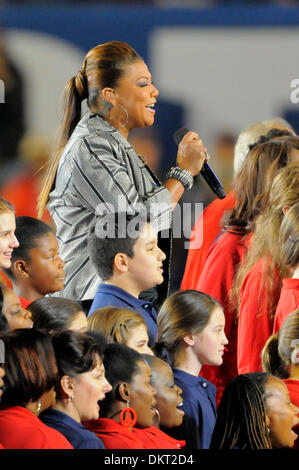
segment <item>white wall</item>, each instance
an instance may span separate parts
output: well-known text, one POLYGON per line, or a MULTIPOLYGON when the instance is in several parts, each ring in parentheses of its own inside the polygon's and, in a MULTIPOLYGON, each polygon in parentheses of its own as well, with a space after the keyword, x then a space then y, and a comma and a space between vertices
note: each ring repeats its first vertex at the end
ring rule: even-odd
POLYGON ((174 27, 172 28, 161 28, 154 31, 151 37, 150 53, 153 78, 163 98, 182 102, 188 109, 186 126, 199 132, 205 144, 209 145, 214 132, 221 129, 233 129, 237 133, 250 123, 271 118, 281 113, 284 108, 298 106, 290 101, 291 90, 291 81, 299 76, 298 61, 298 28, 224 28, 174 27))

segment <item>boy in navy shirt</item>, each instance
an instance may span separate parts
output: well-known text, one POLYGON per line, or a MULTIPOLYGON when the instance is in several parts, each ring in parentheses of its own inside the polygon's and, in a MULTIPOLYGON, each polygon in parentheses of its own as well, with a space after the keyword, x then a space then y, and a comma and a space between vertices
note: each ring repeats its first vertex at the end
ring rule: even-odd
POLYGON ((95 266, 99 275, 103 281, 99 286, 90 309, 89 315, 97 309, 106 306, 113 306, 123 308, 128 308, 140 314, 145 320, 148 330, 150 347, 156 341, 157 327, 156 322, 157 314, 151 302, 142 300, 138 297, 140 293, 164 282, 162 265, 166 257, 163 251, 157 245, 157 235, 150 223, 150 218, 141 213, 133 216, 126 213, 110 213, 98 219, 91 229, 88 241, 88 249, 90 258, 95 266))

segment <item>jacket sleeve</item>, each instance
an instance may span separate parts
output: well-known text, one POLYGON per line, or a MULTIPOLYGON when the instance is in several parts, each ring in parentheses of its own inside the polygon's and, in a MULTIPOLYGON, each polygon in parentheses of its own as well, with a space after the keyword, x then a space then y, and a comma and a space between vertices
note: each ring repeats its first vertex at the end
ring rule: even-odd
POLYGON ((77 147, 79 158, 73 158, 72 189, 77 195, 83 206, 100 214, 104 210, 130 211, 134 212, 145 208, 152 211, 152 222, 156 229, 162 230, 170 227, 172 204, 170 193, 165 187, 154 181, 145 165, 140 161, 134 151, 130 156, 122 149, 117 149, 106 140, 99 137, 90 142, 86 139, 82 139, 77 147))
POLYGON ((252 269, 248 274, 243 283, 241 291, 241 301, 239 315, 237 349, 237 355, 238 373, 241 374, 258 371, 262 371, 261 358, 261 353, 264 346, 272 331, 272 323, 269 316, 269 293, 260 289, 262 276, 261 272, 256 272, 252 269))

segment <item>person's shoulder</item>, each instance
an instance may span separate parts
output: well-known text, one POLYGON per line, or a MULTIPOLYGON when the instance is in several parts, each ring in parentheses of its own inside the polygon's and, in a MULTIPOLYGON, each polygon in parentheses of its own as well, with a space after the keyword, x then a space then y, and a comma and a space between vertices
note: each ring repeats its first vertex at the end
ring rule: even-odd
POLYGON ((41 448, 58 449, 72 449, 73 447, 63 434, 55 429, 41 422, 40 428, 36 428, 36 432, 39 432, 40 437, 40 441, 41 448))

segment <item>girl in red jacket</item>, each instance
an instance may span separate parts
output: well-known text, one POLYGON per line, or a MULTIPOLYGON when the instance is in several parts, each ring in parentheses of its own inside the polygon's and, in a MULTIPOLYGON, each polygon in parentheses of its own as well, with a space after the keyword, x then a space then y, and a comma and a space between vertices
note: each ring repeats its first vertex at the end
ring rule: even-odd
MULTIPOLYGON (((289 275, 289 270, 280 262, 280 248, 278 240, 279 230, 284 214, 292 206, 299 200, 299 167, 298 163, 294 162, 281 169, 274 178, 266 208, 256 220, 256 229, 251 241, 246 259, 238 271, 232 290, 233 298, 236 304, 239 300, 239 309, 237 347, 238 374, 257 371, 261 370, 261 352, 266 341, 272 333, 274 315, 281 289, 281 280, 289 275)), ((299 158, 299 151, 295 152, 299 158)))
POLYGON ((236 205, 224 222, 223 232, 211 247, 208 253, 204 267, 195 288, 212 296, 222 305, 226 319, 225 332, 230 344, 224 354, 223 363, 220 368, 206 367, 201 371, 203 376, 213 382, 217 389, 217 404, 220 399, 226 385, 234 376, 238 375, 237 366, 237 309, 230 301, 230 292, 236 271, 246 255, 252 234, 255 228, 256 217, 264 210, 273 178, 277 172, 292 160, 292 151, 299 147, 299 139, 287 137, 283 137, 283 131, 275 129, 265 136, 261 137, 259 141, 251 147, 236 181, 235 187, 236 205))

